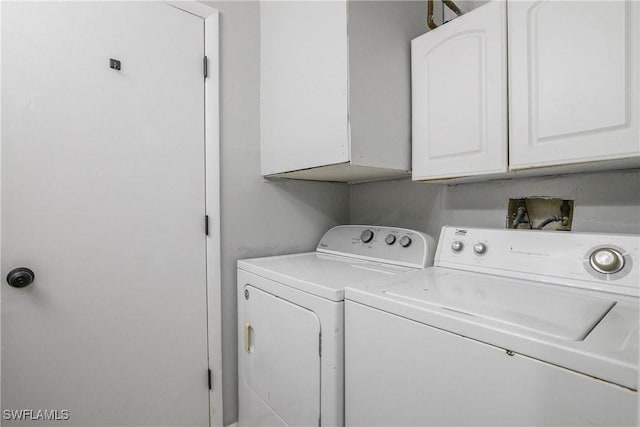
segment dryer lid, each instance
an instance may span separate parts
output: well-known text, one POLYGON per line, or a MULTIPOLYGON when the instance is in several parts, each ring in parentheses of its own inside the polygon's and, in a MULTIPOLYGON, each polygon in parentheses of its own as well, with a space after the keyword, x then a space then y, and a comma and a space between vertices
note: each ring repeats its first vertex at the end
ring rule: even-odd
POLYGON ((344 289, 347 285, 387 278, 414 269, 407 267, 390 264, 375 262, 354 258, 313 252, 308 253, 250 259, 238 261, 238 268, 261 276, 314 295, 335 301, 342 301, 344 297, 344 289))

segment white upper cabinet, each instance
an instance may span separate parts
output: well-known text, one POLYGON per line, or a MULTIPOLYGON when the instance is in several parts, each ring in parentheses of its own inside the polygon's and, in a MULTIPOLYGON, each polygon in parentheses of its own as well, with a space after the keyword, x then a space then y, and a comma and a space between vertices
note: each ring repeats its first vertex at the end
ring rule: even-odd
POLYGON ((412 41, 413 119, 413 179, 466 181, 517 175, 538 175, 633 167, 640 167, 640 2, 635 0, 591 1, 505 1, 495 0, 412 41))
POLYGON ((541 1, 535 2, 513 1, 508 4, 509 36, 510 168, 515 169, 637 157, 640 153, 640 135, 639 131, 640 111, 639 70, 640 40, 639 25, 640 3, 636 1, 541 1))
POLYGON ((425 31, 425 5, 422 1, 344 1, 261 1, 261 162, 263 175, 300 179, 352 182, 407 176, 410 172, 410 120, 411 116, 410 57, 410 40, 425 31))
POLYGON ((412 41, 413 141, 413 179, 421 180, 507 172, 507 131, 506 6, 504 1, 495 1, 431 31, 412 41))

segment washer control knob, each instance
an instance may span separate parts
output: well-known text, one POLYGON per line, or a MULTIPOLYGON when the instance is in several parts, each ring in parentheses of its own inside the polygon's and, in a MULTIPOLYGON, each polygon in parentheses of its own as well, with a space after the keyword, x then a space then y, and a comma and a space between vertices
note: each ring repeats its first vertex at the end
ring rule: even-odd
POLYGON ((476 243, 473 248, 474 252, 479 255, 486 253, 487 249, 487 248, 486 244, 482 243, 476 243))
POLYGON ((396 236, 392 234, 388 234, 385 239, 386 244, 391 245, 393 245, 396 241, 396 236))
POLYGON ((399 242, 401 246, 406 248, 407 247, 411 245, 412 241, 410 237, 408 236, 403 236, 400 240, 399 242))
POLYGON ((463 242, 458 240, 453 242, 452 241, 451 248, 454 252, 460 252, 463 250, 464 246, 463 242))
POLYGON ((364 243, 368 243, 373 239, 374 235, 373 231, 369 229, 367 229, 362 232, 360 236, 362 242, 364 243))
POLYGON ((618 272, 623 268, 625 263, 624 258, 620 252, 611 248, 602 248, 594 251, 590 256, 590 263, 593 268, 600 273, 611 274, 618 272))

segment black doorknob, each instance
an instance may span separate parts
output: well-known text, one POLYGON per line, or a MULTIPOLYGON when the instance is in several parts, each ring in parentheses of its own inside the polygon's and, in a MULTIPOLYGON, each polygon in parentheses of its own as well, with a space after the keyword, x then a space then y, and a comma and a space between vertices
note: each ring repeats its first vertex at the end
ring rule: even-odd
POLYGON ((35 276, 34 272, 30 269, 25 267, 20 267, 12 270, 8 273, 7 277, 7 281, 10 286, 17 288, 22 288, 27 286, 31 284, 34 280, 35 276))

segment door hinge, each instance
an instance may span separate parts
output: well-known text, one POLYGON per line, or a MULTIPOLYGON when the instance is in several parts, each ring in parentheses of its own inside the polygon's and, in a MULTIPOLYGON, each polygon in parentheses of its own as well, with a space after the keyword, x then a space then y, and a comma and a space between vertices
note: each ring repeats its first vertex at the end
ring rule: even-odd
POLYGON ((207 215, 205 215, 205 235, 209 236, 209 216, 207 215))
POLYGON ((211 390, 212 388, 212 374, 211 369, 208 369, 207 374, 208 385, 208 389, 211 390))
POLYGON ((208 76, 208 57, 206 56, 204 56, 203 61, 203 72, 204 78, 207 78, 208 76))

